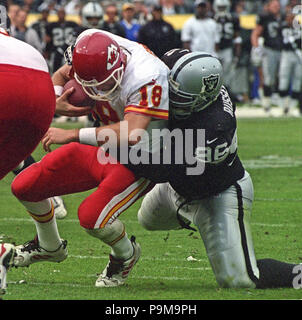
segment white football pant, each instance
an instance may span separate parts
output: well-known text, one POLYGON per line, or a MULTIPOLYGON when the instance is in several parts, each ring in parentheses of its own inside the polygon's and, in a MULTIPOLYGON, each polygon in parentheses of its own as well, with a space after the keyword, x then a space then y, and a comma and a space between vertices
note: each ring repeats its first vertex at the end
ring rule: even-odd
POLYGON ((281 54, 281 59, 279 73, 279 91, 288 91, 291 84, 293 92, 300 92, 301 88, 302 80, 301 73, 302 75, 302 66, 301 62, 299 58, 295 53, 295 52, 283 50, 281 54))
POLYGON ((262 60, 263 77, 263 81, 265 86, 273 88, 274 84, 276 83, 276 79, 277 79, 280 61, 280 57, 281 55, 279 50, 276 50, 265 47, 264 50, 265 53, 262 60))
MULTIPOLYGON (((194 202, 184 206, 178 211, 184 221, 190 221, 196 225, 203 240, 209 260, 219 286, 224 287, 235 287, 254 288, 259 275, 253 245, 250 227, 250 221, 253 198, 254 194, 252 181, 249 174, 246 172, 244 177, 234 185, 218 195, 194 202)), ((178 208, 184 199, 177 194, 167 182, 162 184, 158 184, 146 195, 138 212, 138 221, 146 230, 171 230, 180 228, 176 213, 178 208)))
POLYGON ((224 84, 231 89, 232 81, 235 76, 236 78, 236 71, 232 69, 233 57, 233 52, 232 48, 227 48, 219 51, 218 55, 222 62, 224 78, 224 84))

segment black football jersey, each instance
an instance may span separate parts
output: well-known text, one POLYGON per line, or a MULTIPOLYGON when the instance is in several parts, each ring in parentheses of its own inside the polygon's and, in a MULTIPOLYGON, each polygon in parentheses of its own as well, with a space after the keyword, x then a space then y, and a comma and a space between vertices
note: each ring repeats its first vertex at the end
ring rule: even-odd
POLYGON ((296 49, 300 49, 301 51, 301 43, 302 35, 301 28, 294 28, 293 25, 289 25, 285 20, 282 25, 282 31, 281 29, 282 39, 282 49, 288 51, 295 51, 296 49))
POLYGON ((227 14, 223 16, 219 15, 214 16, 214 18, 218 26, 220 35, 219 49, 222 50, 228 48, 232 48, 233 46, 233 40, 235 36, 235 33, 240 31, 240 25, 239 18, 230 14, 227 14))
POLYGON ((264 39, 264 46, 277 50, 280 50, 282 45, 281 28, 282 22, 282 18, 284 17, 275 17, 274 15, 265 13, 266 14, 260 14, 257 18, 257 24, 262 26, 263 27, 263 31, 262 35, 264 39))
POLYGON ((66 21, 62 23, 56 22, 51 23, 46 26, 46 35, 50 37, 51 41, 46 44, 46 51, 52 54, 53 71, 56 71, 64 62, 64 52, 68 46, 73 45, 76 39, 75 30, 78 26, 78 24, 72 21, 66 21))
MULTIPOLYGON (((219 97, 210 105, 202 111, 194 113, 188 118, 180 120, 175 120, 170 115, 169 126, 170 132, 176 130, 181 131, 180 139, 171 139, 171 143, 167 143, 163 142, 163 147, 161 156, 162 164, 138 165, 127 165, 131 170, 139 176, 142 176, 156 182, 169 182, 171 185, 180 195, 189 200, 201 199, 215 195, 225 190, 244 176, 244 169, 237 153, 237 129, 235 113, 235 107, 230 98, 226 88, 222 87, 219 97), (166 164, 165 159, 165 152, 168 150, 171 157, 171 164, 166 164), (196 170, 198 166, 201 170, 196 170)), ((178 59, 190 51, 183 49, 177 49, 167 52, 162 59, 168 66, 170 70, 178 59)))
POLYGON ((102 28, 102 30, 110 32, 117 35, 125 38, 126 36, 125 30, 124 29, 120 24, 118 21, 114 23, 109 23, 108 21, 104 21, 102 28))
POLYGON ((32 28, 36 31, 38 35, 40 40, 43 41, 44 41, 44 39, 46 31, 46 26, 49 24, 45 21, 44 21, 40 20, 42 21, 38 21, 32 24, 31 27, 32 28))
POLYGON ((79 25, 73 30, 75 41, 80 34, 88 29, 89 29, 89 28, 79 25))
POLYGON ((49 45, 50 46, 52 50, 57 50, 55 49, 61 48, 64 50, 70 45, 74 44, 75 38, 74 30, 78 27, 78 24, 72 21, 67 21, 63 23, 56 22, 50 23, 46 28, 46 33, 51 39, 51 41, 49 45))
MULTIPOLYGON (((222 87, 220 94, 217 100, 215 101, 205 109, 197 113, 193 113, 189 118, 182 120, 170 120, 170 129, 179 128, 184 131, 187 129, 193 129, 193 157, 198 161, 194 164, 178 165, 169 177, 169 181, 174 190, 187 199, 200 199, 215 195, 227 189, 244 176, 244 169, 237 153, 237 129, 235 113, 235 107, 230 98, 226 88, 222 87), (196 164, 203 166, 203 171, 200 175, 192 174, 190 176, 188 169, 196 168, 196 164), (201 141, 198 140, 198 130, 202 129, 204 134, 201 141)), ((187 146, 183 146, 184 150, 191 150, 187 146)))

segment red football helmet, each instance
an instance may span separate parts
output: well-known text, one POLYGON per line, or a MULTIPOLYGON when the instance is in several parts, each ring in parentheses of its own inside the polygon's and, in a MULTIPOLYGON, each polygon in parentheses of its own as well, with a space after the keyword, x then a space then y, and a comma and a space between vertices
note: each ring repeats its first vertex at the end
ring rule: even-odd
POLYGON ((114 98, 118 92, 116 91, 120 86, 124 72, 125 63, 125 57, 123 52, 117 42, 112 39, 104 33, 100 32, 96 32, 91 34, 83 35, 76 44, 73 53, 72 63, 73 65, 75 79, 80 83, 88 96, 95 100, 110 100, 114 98))

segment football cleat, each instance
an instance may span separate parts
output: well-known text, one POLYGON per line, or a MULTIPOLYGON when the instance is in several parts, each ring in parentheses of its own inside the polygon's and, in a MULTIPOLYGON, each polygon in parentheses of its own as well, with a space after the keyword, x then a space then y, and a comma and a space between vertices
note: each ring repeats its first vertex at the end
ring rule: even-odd
POLYGON ((127 260, 118 259, 114 257, 110 254, 109 257, 109 261, 106 267, 102 273, 96 281, 95 286, 98 287, 116 287, 124 284, 124 283, 128 277, 130 272, 139 259, 141 254, 141 249, 139 244, 135 243, 135 238, 133 235, 130 240, 131 240, 133 248, 133 253, 132 257, 127 260))
POLYGON ((2 243, 0 246, 0 295, 5 294, 6 286, 7 288, 6 279, 6 274, 9 267, 13 266, 13 260, 15 252, 15 246, 9 243, 2 243))
POLYGON ((67 215, 67 211, 66 209, 62 198, 58 196, 55 196, 50 199, 52 200, 54 207, 54 211, 56 219, 64 219, 67 215))
POLYGON ((38 237, 35 237, 35 239, 27 242, 25 244, 21 245, 15 247, 15 256, 13 262, 13 266, 18 267, 25 267, 37 262, 47 261, 50 262, 60 262, 66 259, 68 254, 67 245, 67 241, 62 239, 61 238, 62 242, 58 249, 54 251, 48 251, 43 248, 39 245, 38 237))

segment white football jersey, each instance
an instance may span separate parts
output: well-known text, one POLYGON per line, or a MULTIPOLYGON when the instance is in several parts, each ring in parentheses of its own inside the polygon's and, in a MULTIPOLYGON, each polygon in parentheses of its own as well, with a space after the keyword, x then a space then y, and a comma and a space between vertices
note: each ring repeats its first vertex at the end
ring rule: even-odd
POLYGON ((169 68, 157 57, 142 45, 138 43, 107 32, 96 29, 89 29, 80 34, 77 41, 85 35, 97 32, 105 33, 110 37, 117 42, 127 56, 127 62, 119 94, 116 98, 110 101, 97 101, 95 111, 103 124, 107 125, 111 123, 118 122, 124 119, 124 115, 131 112, 148 116, 153 118, 147 130, 149 137, 143 138, 134 148, 140 147, 144 150, 149 150, 152 144, 152 150, 158 149, 159 137, 159 130, 151 130, 154 129, 162 129, 167 127, 169 105, 168 82, 169 68), (146 144, 143 148, 141 144, 146 144))
POLYGON ((28 44, 24 42, 14 38, 3 32, 0 32, 0 64, 5 64, 23 67, 48 72, 48 67, 46 62, 42 55, 34 48, 28 44))

